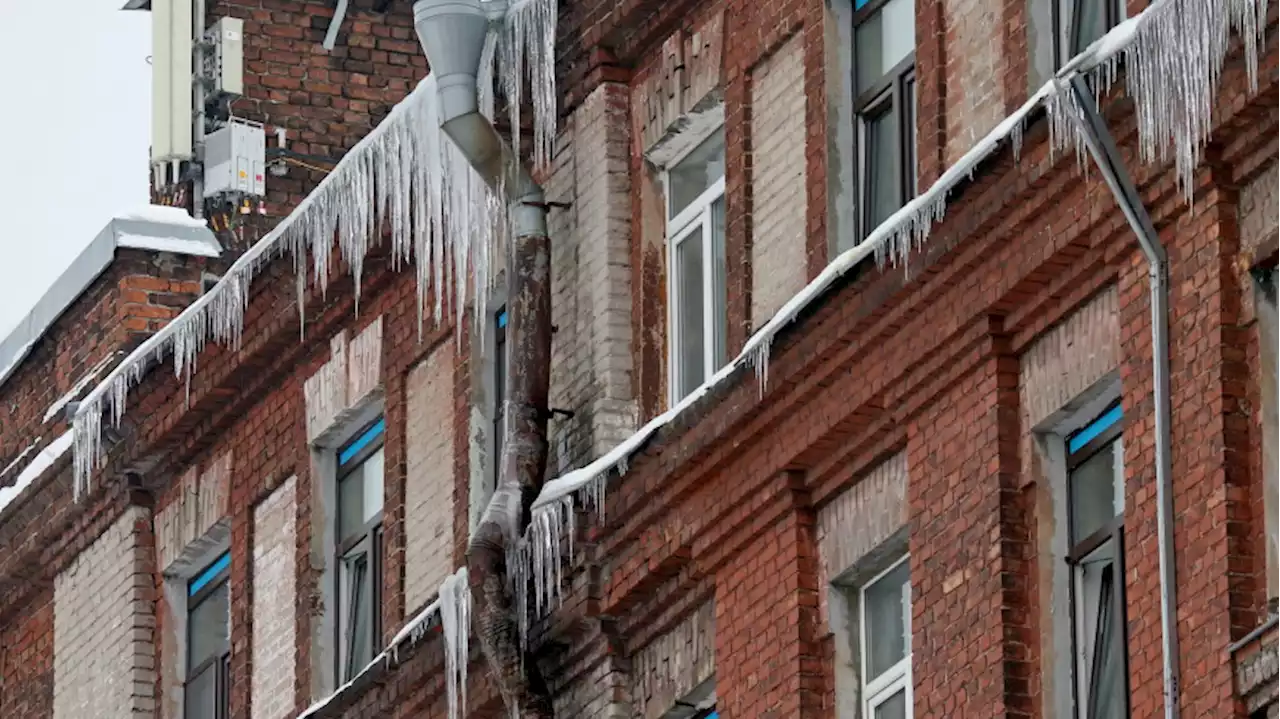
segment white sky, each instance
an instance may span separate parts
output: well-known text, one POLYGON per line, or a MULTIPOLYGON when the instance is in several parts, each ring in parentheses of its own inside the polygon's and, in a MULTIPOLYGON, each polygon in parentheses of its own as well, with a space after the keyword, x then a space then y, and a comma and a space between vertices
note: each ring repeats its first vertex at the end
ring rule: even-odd
POLYGON ((120 11, 126 0, 0 0, 0 169, 0 195, 6 215, 0 223, 0 337, 4 337, 113 215, 148 203, 148 165, 150 110, 150 13, 120 11))

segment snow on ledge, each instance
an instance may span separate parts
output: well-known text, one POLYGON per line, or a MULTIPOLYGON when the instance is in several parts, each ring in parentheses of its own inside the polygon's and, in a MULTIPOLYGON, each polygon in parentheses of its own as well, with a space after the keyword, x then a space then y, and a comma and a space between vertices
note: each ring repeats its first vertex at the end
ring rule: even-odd
MULTIPOLYGON (((67 452, 71 448, 73 439, 73 430, 68 430, 52 442, 31 460, 18 475, 13 486, 0 487, 0 513, 33 482, 67 452)), ((16 461, 4 470, 6 474, 32 448, 28 447, 16 461)))
POLYGON ((139 234, 121 233, 117 235, 117 246, 120 247, 211 258, 220 256, 221 250, 217 245, 198 240, 169 237, 158 237, 139 234))
POLYGON ((85 375, 75 382, 68 392, 53 402, 47 409, 41 423, 47 423, 61 412, 63 408, 81 394, 88 385, 96 379, 99 374, 108 367, 115 358, 123 352, 117 351, 107 355, 85 375))
POLYGON ((112 262, 118 248, 168 252, 181 255, 211 258, 219 256, 222 249, 212 232, 202 221, 192 218, 179 208, 153 206, 141 210, 113 217, 85 248, 68 265, 27 313, 6 336, 0 337, 0 384, 4 383, 54 323, 91 285, 112 262))

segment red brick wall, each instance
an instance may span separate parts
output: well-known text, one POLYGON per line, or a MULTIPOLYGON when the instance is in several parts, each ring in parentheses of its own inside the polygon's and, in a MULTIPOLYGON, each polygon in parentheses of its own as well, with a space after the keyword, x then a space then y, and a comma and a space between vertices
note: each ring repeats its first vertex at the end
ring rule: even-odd
POLYGON ((316 170, 291 162, 284 177, 266 174, 266 217, 249 219, 237 232, 219 234, 226 244, 243 250, 292 210, 350 148, 366 135, 426 75, 426 61, 413 30, 411 2, 389 2, 386 12, 374 12, 372 0, 352 1, 333 49, 327 52, 321 44, 334 13, 334 3, 323 0, 208 0, 207 22, 230 16, 244 19, 244 95, 230 105, 233 115, 266 124, 268 147, 275 147, 274 128, 285 127, 290 151, 332 160, 302 160, 316 170))
MULTIPOLYGON (((54 417, 44 425, 44 416, 49 407, 111 353, 130 350, 166 323, 199 294, 199 280, 208 260, 120 248, 112 262, 45 332, 0 388, 0 468, 9 465, 29 444, 42 437, 46 443, 62 430, 61 418, 54 417)), ((0 486, 12 483, 13 475, 0 479, 0 486)))
MULTIPOLYGON (((1020 163, 1004 152, 959 191, 908 276, 900 269, 856 271, 777 340, 764 395, 748 372, 725 384, 647 445, 623 480, 611 482, 606 527, 588 529, 564 608, 538 629, 543 660, 592 708, 603 694, 626 706, 625 658, 715 596, 717 691, 726 717, 832 716, 830 635, 819 619, 814 515, 878 462, 905 448, 907 457, 917 716, 1044 715, 1028 678, 1043 670, 1033 619, 1038 610, 1025 494, 1014 490, 1022 469, 1017 358, 1032 342, 1108 285, 1118 285, 1122 392, 1129 422, 1126 445, 1130 679, 1135 717, 1156 714, 1161 692, 1151 437, 1149 317, 1145 266, 1112 196, 1093 174, 1082 180, 1071 157, 1049 158, 1043 121, 1029 130, 1020 163)), ((454 329, 428 326, 419 341, 412 274, 391 272, 385 256, 367 260, 360 314, 355 315, 349 279, 336 279, 326 295, 308 290, 305 337, 300 340, 290 262, 270 266, 254 289, 240 351, 207 348, 189 388, 161 366, 129 397, 135 440, 114 452, 101 487, 81 506, 51 485, 46 516, 23 516, 10 531, 30 538, 0 562, 0 580, 41 586, 116 515, 128 497, 118 478, 125 467, 140 467, 158 510, 173 500, 173 477, 232 446, 233 716, 250 714, 251 518, 255 505, 288 476, 297 476, 298 666, 293 705, 301 710, 313 699, 312 630, 317 575, 311 557, 313 478, 306 446, 302 384, 328 357, 330 336, 383 317, 387 439, 384 640, 400 628, 404 612, 405 374, 454 329)), ((1229 66, 1219 104, 1222 128, 1190 208, 1178 198, 1167 166, 1134 171, 1173 261, 1174 433, 1184 708, 1188 716, 1233 716, 1229 643, 1256 623, 1256 517, 1245 510, 1256 485, 1253 464, 1234 460, 1242 446, 1237 325, 1241 288, 1233 263, 1239 247, 1233 186, 1275 153, 1276 52, 1263 61, 1263 96, 1247 99, 1239 61, 1229 66)), ((820 3, 704 5, 699 13, 727 7, 732 42, 723 65, 729 130, 729 208, 733 348, 746 339, 751 217, 747 70, 796 32, 806 39, 806 87, 821 64, 820 3)), ((651 52, 694 4, 635 1, 576 5, 565 30, 566 72, 588 80, 598 70, 573 52, 602 41, 641 78, 654 61, 651 52)), ((439 640, 432 634, 375 684, 346 694, 326 715, 444 715, 439 640)), ((807 229, 811 244, 826 216, 824 142, 807 142, 807 229)), ((465 431, 455 427, 454 541, 460 563, 467 519, 465 431)), ((474 654, 470 705, 476 717, 499 713, 485 664, 474 654)), ((4 636, 39 635, 39 599, 1 608, 34 628, 3 624, 4 636)), ((1134 122, 1121 102, 1111 124, 1126 157, 1135 154, 1134 122)), ((922 151, 922 185, 947 143, 939 136, 931 156, 922 151)), ((466 377, 470 346, 464 330, 454 376, 466 377)), ((457 381, 458 417, 465 417, 466 383, 457 381)), ((940 5, 920 4, 919 16, 942 18, 940 5)), ((922 79, 921 108, 937 102, 922 79)), ((652 331, 656 313, 632 312, 652 331)), ((825 119, 821 101, 805 108, 825 119)), ((300 31, 314 45, 316 28, 300 31)), ((38 706, 15 716, 41 716, 38 706)))

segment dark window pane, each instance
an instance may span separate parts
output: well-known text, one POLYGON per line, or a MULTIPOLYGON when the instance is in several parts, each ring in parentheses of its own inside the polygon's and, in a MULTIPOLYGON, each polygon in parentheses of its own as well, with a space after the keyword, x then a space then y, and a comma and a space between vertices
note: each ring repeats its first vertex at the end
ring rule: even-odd
POLYGON ((864 681, 872 681, 907 656, 910 650, 910 602, 909 563, 904 561, 867 588, 864 593, 864 626, 867 676, 864 681))
POLYGON ((905 690, 899 690, 888 699, 874 707, 874 715, 875 719, 907 719, 908 716, 906 696, 905 690))
POLYGON ((1106 7, 1108 0, 1075 0, 1070 28, 1072 42, 1070 46, 1072 56, 1082 51, 1099 38, 1107 31, 1107 16, 1106 7))
POLYGON ((344 541, 355 535, 363 528, 364 468, 361 464, 339 481, 339 538, 344 541))
POLYGON ((216 672, 217 664, 208 666, 202 673, 188 681, 185 687, 185 704, 184 719, 216 719, 217 692, 216 687, 216 672))
POLYGON ((1073 545, 1095 533, 1118 515, 1116 491, 1117 473, 1116 451, 1118 447, 1118 442, 1111 442, 1071 472, 1069 479, 1070 491, 1070 537, 1073 545))
POLYGON ((720 199, 713 204, 711 214, 711 238, 713 283, 714 340, 713 355, 715 366, 709 370, 715 372, 727 361, 726 338, 727 313, 726 264, 724 241, 725 219, 725 209, 724 200, 720 199))
POLYGON ((670 169, 668 174, 669 218, 674 218, 724 175, 724 137, 723 130, 719 130, 704 141, 680 162, 670 169))
POLYGON ((506 378, 508 362, 506 336, 507 314, 505 309, 498 314, 496 334, 495 359, 493 433, 494 431, 493 482, 496 487, 496 480, 501 471, 501 456, 504 444, 504 406, 506 386, 506 378))
POLYGON ((1080 704, 1080 715, 1089 719, 1119 719, 1126 716, 1124 669, 1124 633, 1125 619, 1121 597, 1120 577, 1117 562, 1120 550, 1117 540, 1111 539, 1083 558, 1073 570, 1074 584, 1077 693, 1080 704))
POLYGON ((347 619, 345 623, 346 659, 344 671, 344 680, 353 676, 372 660, 372 585, 369 569, 369 554, 364 551, 346 556, 343 561, 346 579, 344 583, 347 619))
POLYGON ((1124 684, 1122 680, 1122 653, 1124 649, 1120 623, 1115 611, 1117 605, 1114 566, 1109 564, 1103 568, 1097 604, 1099 614, 1095 630, 1089 692, 1089 719, 1124 719, 1124 684))
POLYGON ((344 541, 356 535, 382 510, 383 492, 384 451, 379 448, 350 473, 339 481, 339 535, 344 541))
POLYGON ((705 369, 703 283, 702 228, 697 227, 679 243, 676 249, 676 281, 678 285, 678 306, 676 310, 676 324, 679 371, 678 397, 683 397, 703 383, 705 369))
POLYGON ((188 669, 196 669, 210 658, 226 653, 229 647, 229 593, 228 584, 224 582, 188 611, 188 669))
POLYGON ((864 181, 865 185, 863 196, 867 199, 864 215, 864 234, 869 233, 896 211, 901 205, 898 177, 899 156, 897 119, 894 108, 890 107, 876 114, 867 116, 863 119, 865 151, 864 181))
POLYGON ((909 98, 904 119, 904 125, 906 129, 906 135, 909 139, 906 147, 907 169, 910 178, 909 187, 909 197, 914 197, 918 191, 918 171, 916 150, 918 141, 918 131, 916 123, 918 107, 915 81, 913 76, 905 82, 905 93, 909 98))
POLYGON ((855 28, 855 53, 857 93, 865 92, 901 61, 915 50, 914 19, 914 0, 891 0, 855 28))

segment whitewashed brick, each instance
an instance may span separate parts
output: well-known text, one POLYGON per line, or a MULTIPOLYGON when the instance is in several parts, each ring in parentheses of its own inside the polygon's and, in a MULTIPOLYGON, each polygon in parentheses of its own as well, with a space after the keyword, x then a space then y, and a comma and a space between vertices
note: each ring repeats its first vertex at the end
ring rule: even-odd
POLYGON ((632 695, 636 715, 645 719, 657 719, 673 708, 675 702, 715 675, 715 617, 714 602, 708 601, 691 615, 635 653, 632 659, 633 688, 632 695))
POLYGON ((291 477, 255 508, 253 514, 253 607, 251 711, 252 719, 277 719, 290 715, 294 704, 296 616, 296 521, 297 511, 296 478, 291 477))
POLYGON ((571 210, 549 214, 552 248, 553 322, 558 329, 553 338, 550 398, 552 406, 576 412, 572 420, 559 415, 550 425, 554 469, 558 470, 581 465, 611 448, 635 430, 637 411, 632 393, 630 229, 631 218, 628 90, 622 84, 606 83, 595 89, 565 122, 547 186, 548 197, 573 203, 571 210))
POLYGON ((330 340, 330 360, 304 382, 308 442, 313 444, 325 442, 328 434, 341 427, 362 409, 379 399, 382 380, 381 370, 382 318, 380 315, 349 342, 345 328, 330 340))
POLYGON ((753 202, 752 221, 752 323, 755 328, 764 325, 785 302, 805 285, 807 268, 806 241, 806 140, 803 47, 800 36, 795 36, 752 72, 752 101, 751 134, 753 162, 751 181, 753 202))
POLYGON ((1277 226, 1280 219, 1280 164, 1272 164, 1269 168, 1241 188, 1239 206, 1241 245, 1245 248, 1255 247, 1277 233, 1277 226))
POLYGON ((853 568, 866 556, 891 537, 906 524, 908 510, 906 498, 908 475, 905 453, 899 453, 874 467, 853 485, 820 509, 817 518, 817 538, 823 574, 829 582, 853 568))
POLYGON ((1117 367, 1119 358, 1119 328, 1117 292, 1114 285, 1097 296, 1033 343, 1022 355, 1020 369, 1020 392, 1026 428, 1035 427, 1060 410, 1117 367))
POLYGON ((131 507, 54 580, 54 678, 53 717, 72 719, 87 717, 146 717, 155 715, 155 668, 154 633, 156 624, 150 599, 153 583, 153 554, 141 530, 151 519, 145 508, 131 507))
POLYGON ((405 497, 405 611, 411 614, 437 593, 440 583, 453 571, 454 441, 455 408, 453 363, 455 351, 453 341, 446 341, 436 348, 408 374, 406 385, 406 459, 407 467, 405 497))

